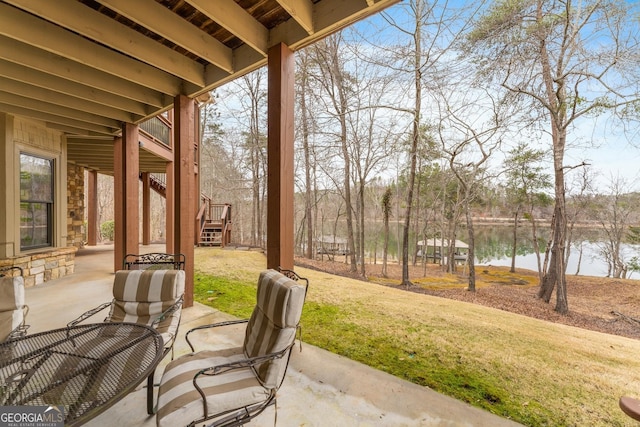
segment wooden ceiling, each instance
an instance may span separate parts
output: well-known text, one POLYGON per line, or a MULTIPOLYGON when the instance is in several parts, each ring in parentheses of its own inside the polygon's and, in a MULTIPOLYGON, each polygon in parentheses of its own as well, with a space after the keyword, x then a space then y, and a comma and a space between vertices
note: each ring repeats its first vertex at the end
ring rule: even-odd
POLYGON ((0 111, 36 119, 68 134, 70 143, 101 139, 110 140, 119 133, 123 122, 139 123, 171 108, 175 96, 181 94, 194 98, 266 64, 268 48, 282 42, 295 51, 359 20, 378 12, 400 0, 0 0, 0 111))

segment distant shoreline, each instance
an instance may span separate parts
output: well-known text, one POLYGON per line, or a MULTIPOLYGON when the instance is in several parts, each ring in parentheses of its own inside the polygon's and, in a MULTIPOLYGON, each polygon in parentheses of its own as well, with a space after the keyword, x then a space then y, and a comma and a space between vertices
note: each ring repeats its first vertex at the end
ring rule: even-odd
MULTIPOLYGON (((497 217, 493 218, 485 217, 473 217, 472 219, 474 225, 479 225, 488 226, 492 225, 501 226, 513 226, 513 218, 497 217)), ((574 224, 574 227, 587 228, 602 228, 601 224, 595 221, 582 221, 574 224)), ((536 219, 536 225, 541 226, 551 226, 551 219, 536 219)), ((530 221, 523 219, 519 219, 519 226, 525 226, 530 225, 530 221)))

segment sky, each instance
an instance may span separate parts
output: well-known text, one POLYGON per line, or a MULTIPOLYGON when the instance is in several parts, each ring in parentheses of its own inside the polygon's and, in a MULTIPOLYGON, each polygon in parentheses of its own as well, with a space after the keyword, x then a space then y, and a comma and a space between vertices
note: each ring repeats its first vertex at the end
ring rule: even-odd
MULTIPOLYGON (((580 120, 570 136, 572 142, 580 141, 580 146, 569 146, 565 156, 565 165, 572 166, 585 162, 591 165, 593 172, 597 174, 594 180, 597 188, 604 191, 610 183, 611 178, 619 175, 627 181, 631 187, 630 190, 640 190, 640 132, 636 129, 635 137, 637 141, 630 141, 622 134, 613 132, 607 125, 608 121, 604 119, 594 120, 590 118, 580 120)), ((377 14, 372 17, 357 23, 352 27, 357 31, 365 36, 372 43, 365 48, 376 49, 374 43, 399 43, 402 37, 401 32, 390 25, 382 14, 377 14)), ((408 27, 412 21, 406 14, 407 0, 387 9, 384 13, 391 17, 399 23, 405 23, 408 27)), ((546 135, 540 140, 530 142, 541 149, 551 152, 550 136, 546 135)), ((497 157, 492 163, 494 167, 500 167, 505 155, 497 157)), ((396 174, 393 170, 389 179, 395 179, 396 174)), ((552 176, 553 172, 549 163, 548 173, 552 176)), ((406 86, 406 82, 401 81, 397 84, 406 86)), ((231 99, 227 98, 226 103, 231 105, 231 99)), ((350 37, 348 29, 344 37, 350 37)), ((390 93, 388 98, 395 98, 390 93)), ((513 145, 519 141, 512 140, 513 145)), ((411 119, 407 114, 407 120, 411 119)))
MULTIPOLYGON (((597 119, 591 118, 581 118, 569 135, 569 142, 565 156, 565 166, 572 166, 585 161, 590 167, 594 174, 594 180, 596 187, 603 189, 609 185, 611 180, 620 177, 626 181, 631 190, 640 191, 640 131, 636 122, 634 131, 626 135, 611 128, 611 121, 601 117, 597 119)), ((391 26, 380 13, 355 25, 357 31, 366 35, 371 33, 371 38, 379 42, 386 39, 395 42, 400 39, 399 31, 391 26)), ((387 9, 384 14, 399 23, 406 22, 409 26, 412 20, 406 17, 407 0, 387 9)), ((547 135, 547 140, 537 141, 540 148, 551 151, 550 139, 547 135)), ((640 2, 631 1, 627 3, 634 6, 639 17, 640 2)), ((449 4, 465 4, 454 0, 450 0, 449 4)), ((549 173, 553 173, 550 167, 549 173)))

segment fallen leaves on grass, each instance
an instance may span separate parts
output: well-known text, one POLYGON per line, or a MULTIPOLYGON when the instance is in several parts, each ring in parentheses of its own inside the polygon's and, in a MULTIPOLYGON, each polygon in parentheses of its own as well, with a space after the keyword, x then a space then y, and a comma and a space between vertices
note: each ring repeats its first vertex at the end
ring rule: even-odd
MULTIPOLYGON (((444 273, 437 264, 410 266, 409 271, 410 278, 414 285, 408 288, 401 286, 402 270, 399 264, 388 264, 386 278, 381 275, 382 268, 381 264, 366 264, 367 280, 387 286, 405 289, 410 292, 422 293, 482 305, 552 322, 631 338, 640 339, 640 324, 627 319, 640 317, 640 280, 618 279, 584 276, 567 276, 567 289, 570 313, 566 315, 555 312, 555 292, 548 304, 537 297, 538 283, 538 273, 529 270, 517 269, 515 273, 510 273, 508 267, 485 266, 476 266, 477 282, 475 292, 466 291, 468 279, 462 266, 457 274, 444 273)), ((295 264, 343 276, 364 279, 360 273, 351 271, 351 266, 345 262, 313 260, 298 257, 295 264)))

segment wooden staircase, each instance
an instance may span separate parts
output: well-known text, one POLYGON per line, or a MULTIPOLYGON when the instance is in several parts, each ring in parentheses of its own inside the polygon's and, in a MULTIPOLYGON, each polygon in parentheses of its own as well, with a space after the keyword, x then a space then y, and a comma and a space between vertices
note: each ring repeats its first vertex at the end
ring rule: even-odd
POLYGON ((149 175, 150 186, 154 191, 166 199, 166 182, 157 176, 152 174, 149 175))
POLYGON ((215 204, 207 197, 203 195, 201 208, 197 218, 200 224, 200 237, 198 243, 199 246, 219 246, 223 247, 230 243, 231 239, 231 204, 215 204))
MULTIPOLYGON (((196 218, 200 227, 198 241, 198 246, 219 246, 224 247, 231 242, 231 204, 214 204, 208 196, 201 194, 201 206, 196 218)), ((158 176, 149 174, 150 187, 160 195, 166 198, 166 182, 158 176)), ((140 177, 142 180, 142 173, 140 177)))

